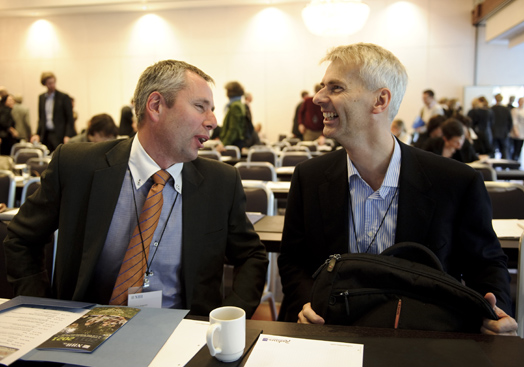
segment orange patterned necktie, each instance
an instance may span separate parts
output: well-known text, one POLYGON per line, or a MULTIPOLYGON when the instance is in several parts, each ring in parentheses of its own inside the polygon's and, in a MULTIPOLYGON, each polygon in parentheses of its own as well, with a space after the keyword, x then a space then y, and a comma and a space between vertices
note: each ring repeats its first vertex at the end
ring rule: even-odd
POLYGON ((144 275, 147 269, 147 261, 149 253, 150 245, 152 239, 159 220, 163 204, 163 196, 162 192, 170 176, 166 170, 161 170, 152 175, 154 182, 149 192, 139 217, 139 224, 135 227, 117 278, 109 304, 112 305, 127 305, 128 289, 131 287, 142 287, 144 280, 144 275))

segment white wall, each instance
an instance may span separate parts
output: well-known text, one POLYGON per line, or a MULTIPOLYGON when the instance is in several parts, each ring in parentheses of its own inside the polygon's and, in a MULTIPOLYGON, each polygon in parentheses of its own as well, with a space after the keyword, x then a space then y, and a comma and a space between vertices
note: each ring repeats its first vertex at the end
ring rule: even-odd
MULTIPOLYGON (((421 107, 421 91, 427 88, 433 88, 439 97, 462 97, 464 87, 474 84, 475 29, 470 22, 471 0, 418 0, 406 1, 366 0, 372 10, 365 28, 355 35, 346 37, 324 38, 311 35, 302 23, 301 14, 304 3, 282 4, 272 8, 256 5, 164 11, 149 19, 140 13, 89 14, 47 17, 48 25, 34 32, 36 18, 0 18, 0 85, 6 86, 11 93, 23 93, 25 104, 31 108, 32 125, 36 126, 37 95, 46 90, 39 83, 40 72, 47 70, 55 71, 58 88, 75 97, 79 118, 76 128, 81 129, 92 115, 104 112, 110 113, 118 124, 120 108, 131 98, 138 77, 145 67, 159 60, 168 58, 181 59, 201 68, 216 79, 215 99, 217 117, 221 122, 226 101, 223 85, 230 80, 239 80, 254 97, 252 109, 255 121, 263 123, 264 129, 271 139, 290 131, 294 111, 301 89, 311 90, 322 77, 325 68, 317 63, 329 47, 361 41, 377 43, 393 51, 407 67, 410 83, 398 116, 411 124, 421 107)), ((517 67, 517 61, 522 63, 523 47, 508 49, 504 46, 488 46, 481 43, 478 82, 493 84, 524 84, 524 74, 517 67)))

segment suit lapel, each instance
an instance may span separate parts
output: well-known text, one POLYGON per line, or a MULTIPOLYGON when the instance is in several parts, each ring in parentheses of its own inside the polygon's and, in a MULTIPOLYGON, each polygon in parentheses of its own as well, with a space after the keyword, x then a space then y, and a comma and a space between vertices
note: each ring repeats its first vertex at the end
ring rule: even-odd
POLYGON ((332 253, 343 253, 347 252, 348 240, 348 222, 349 218, 348 213, 349 187, 347 171, 347 156, 345 150, 341 150, 340 153, 337 152, 332 164, 324 171, 325 182, 320 184, 318 189, 319 193, 321 212, 324 233, 327 245, 335 245, 338 247, 331 250, 332 253))
POLYGON ((204 203, 209 203, 213 202, 212 198, 206 198, 204 193, 197 191, 204 178, 203 176, 195 166, 193 162, 185 162, 183 168, 182 209, 183 213, 182 220, 182 271, 183 277, 182 281, 184 286, 185 296, 184 302, 192 299, 193 286, 196 281, 196 276, 195 271, 199 268, 198 263, 201 253, 205 253, 206 250, 203 244, 193 239, 193 234, 202 230, 201 223, 195 220, 185 220, 185 218, 199 218, 204 203))
POLYGON ((431 188, 431 183, 425 173, 426 168, 422 165, 418 159, 414 148, 406 146, 405 144, 399 143, 401 147, 401 168, 399 182, 399 198, 397 224, 395 242, 412 241, 420 243, 424 243, 425 239, 435 208, 436 203, 427 193, 431 188))
POLYGON ((132 139, 128 139, 119 143, 106 153, 106 161, 109 167, 95 171, 89 195, 90 198, 87 209, 84 243, 85 244, 82 256, 81 268, 78 274, 85 274, 85 277, 79 279, 79 285, 77 288, 81 295, 84 290, 80 289, 82 284, 87 288, 91 278, 91 274, 96 264, 104 245, 120 193, 122 184, 127 168, 131 146, 132 139))

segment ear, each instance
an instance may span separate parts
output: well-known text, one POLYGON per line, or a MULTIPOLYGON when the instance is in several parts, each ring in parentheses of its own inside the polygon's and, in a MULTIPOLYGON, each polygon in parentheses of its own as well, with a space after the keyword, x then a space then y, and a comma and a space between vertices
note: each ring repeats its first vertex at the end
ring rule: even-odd
POLYGON ((373 114, 378 114, 382 113, 386 111, 390 103, 391 99, 391 91, 387 88, 382 88, 378 90, 377 89, 375 100, 372 111, 373 114))
POLYGON ((165 101, 163 97, 159 92, 155 91, 150 94, 147 100, 146 105, 146 114, 151 121, 157 122, 159 119, 165 105, 165 101))

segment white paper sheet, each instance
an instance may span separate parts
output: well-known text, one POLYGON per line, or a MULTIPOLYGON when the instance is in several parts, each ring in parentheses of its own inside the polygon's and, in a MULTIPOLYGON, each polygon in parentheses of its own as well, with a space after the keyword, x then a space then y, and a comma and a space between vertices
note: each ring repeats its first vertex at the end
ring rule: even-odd
POLYGON ((524 220, 512 219, 494 219, 492 222, 494 231, 499 239, 505 239, 510 238, 519 239, 524 229, 524 220))
POLYGON ((0 313, 0 364, 9 365, 30 351, 89 311, 86 309, 70 309, 66 311, 47 308, 17 307, 0 313))
POLYGON ((209 324, 208 322, 183 319, 151 363, 148 367, 174 367, 183 366, 189 362, 194 356, 206 343, 206 334, 209 324))
POLYGON ((363 357, 364 345, 358 344, 314 340, 277 336, 265 334, 261 334, 245 366, 246 367, 310 367, 327 366, 334 367, 338 366, 351 367, 362 367, 363 363, 363 357))

